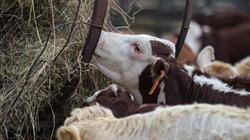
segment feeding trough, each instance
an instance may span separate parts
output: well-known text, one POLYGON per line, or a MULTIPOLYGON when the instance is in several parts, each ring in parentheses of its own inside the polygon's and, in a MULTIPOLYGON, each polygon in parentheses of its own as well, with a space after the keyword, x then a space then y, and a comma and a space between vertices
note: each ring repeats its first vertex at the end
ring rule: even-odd
POLYGON ((49 139, 53 137, 56 127, 61 124, 72 108, 81 105, 87 95, 91 93, 96 89, 105 86, 103 80, 107 85, 108 78, 92 66, 86 71, 81 67, 91 59, 80 56, 83 49, 83 44, 86 44, 84 48, 95 46, 93 44, 98 42, 99 37, 93 38, 101 32, 102 28, 107 30, 108 22, 106 22, 109 15, 107 11, 111 9, 120 13, 114 1, 103 0, 103 1, 88 0, 88 2, 75 0, 69 1, 62 0, 59 2, 46 1, 33 3, 28 0, 22 1, 1 1, 0 4, 6 10, 1 11, 0 22, 2 28, 0 32, 3 36, 0 40, 0 55, 1 59, 0 78, 0 139, 36 139, 40 138, 49 139), (65 82, 72 83, 75 77, 81 78, 79 82, 75 82, 75 87, 71 85, 72 93, 68 92, 65 82), (98 76, 99 80, 95 80, 98 76))

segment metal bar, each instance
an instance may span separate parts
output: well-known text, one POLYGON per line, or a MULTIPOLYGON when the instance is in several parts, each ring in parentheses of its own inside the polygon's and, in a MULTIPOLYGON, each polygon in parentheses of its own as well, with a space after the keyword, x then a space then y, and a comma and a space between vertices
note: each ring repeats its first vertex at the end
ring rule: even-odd
POLYGON ((175 57, 177 58, 181 50, 187 34, 189 27, 190 22, 192 17, 193 4, 193 0, 186 0, 186 4, 185 8, 184 15, 181 28, 178 39, 176 45, 176 50, 175 57))
MULTIPOLYGON (((103 28, 99 28, 92 26, 90 26, 89 32, 87 37, 86 42, 81 53, 82 57, 82 62, 89 63, 91 59, 97 45, 102 29, 103 28)), ((94 11, 95 11, 92 16, 92 19, 91 24, 93 24, 101 26, 103 25, 104 20, 106 13, 107 6, 108 0, 96 0, 97 2, 95 4, 94 11)))

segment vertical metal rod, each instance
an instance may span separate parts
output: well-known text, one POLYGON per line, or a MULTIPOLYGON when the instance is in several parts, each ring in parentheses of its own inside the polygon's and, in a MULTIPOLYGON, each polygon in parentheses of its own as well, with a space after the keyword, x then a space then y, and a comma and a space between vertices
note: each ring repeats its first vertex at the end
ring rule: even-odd
MULTIPOLYGON (((82 55, 82 62, 89 63, 91 59, 97 45, 102 29, 94 26, 90 26, 89 32, 87 37, 86 42, 81 53, 82 55)), ((106 13, 107 6, 108 2, 108 0, 96 0, 95 4, 94 9, 95 12, 93 13, 92 18, 91 24, 93 24, 101 26, 103 25, 106 13)))
MULTIPOLYGON (((89 63, 95 50, 97 44, 102 30, 102 28, 101 28, 104 22, 105 17, 107 8, 108 0, 95 0, 95 3, 93 13, 91 20, 91 24, 98 25, 101 27, 94 26, 90 26, 87 38, 86 37, 86 41, 81 53, 82 57, 81 61, 85 63, 89 63)), ((57 96, 57 102, 58 104, 66 102, 64 101, 69 98, 77 86, 79 82, 80 78, 78 75, 77 77, 73 77, 71 81, 66 81, 66 82, 60 92, 61 93, 60 96, 57 96)))
POLYGON ((178 57, 181 50, 187 34, 189 27, 190 22, 192 17, 193 4, 193 0, 186 0, 186 2, 184 14, 181 28, 178 39, 176 45, 176 49, 175 58, 177 58, 178 57))

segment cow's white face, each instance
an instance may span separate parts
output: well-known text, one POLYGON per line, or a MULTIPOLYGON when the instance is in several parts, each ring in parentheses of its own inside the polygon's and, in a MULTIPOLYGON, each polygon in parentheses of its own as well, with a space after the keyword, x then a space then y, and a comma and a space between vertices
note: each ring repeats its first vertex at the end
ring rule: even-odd
POLYGON ((101 35, 99 40, 98 45, 95 51, 95 60, 94 64, 104 73, 116 83, 124 87, 128 90, 133 93, 137 102, 141 103, 142 98, 138 89, 139 87, 139 76, 145 67, 153 63, 160 58, 154 54, 158 54, 158 52, 154 52, 152 48, 152 42, 159 42, 165 45, 170 47, 172 50, 170 56, 174 58, 175 49, 174 44, 167 40, 157 38, 152 36, 146 35, 129 35, 114 33, 105 32, 103 31, 101 35))

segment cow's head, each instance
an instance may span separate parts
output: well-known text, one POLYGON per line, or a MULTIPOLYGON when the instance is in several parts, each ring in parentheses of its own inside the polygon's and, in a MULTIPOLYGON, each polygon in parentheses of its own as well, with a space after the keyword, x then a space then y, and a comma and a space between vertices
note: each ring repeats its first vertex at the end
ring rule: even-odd
MULTIPOLYGON (((127 91, 123 89, 119 86, 115 84, 112 84, 105 88, 100 90, 96 91, 92 96, 88 97, 86 101, 88 102, 99 101, 103 100, 103 102, 107 102, 110 100, 112 100, 116 98, 122 98, 127 100, 134 101, 134 99, 133 95, 132 95, 127 91)), ((111 102, 113 101, 110 101, 111 102)))
POLYGON ((111 84, 113 85, 109 85, 108 87, 95 92, 92 96, 89 97, 83 105, 83 107, 90 106, 102 106, 110 109, 113 113, 115 117, 119 118, 129 116, 133 114, 142 113, 144 113, 152 111, 159 107, 161 107, 164 105, 156 104, 148 104, 138 105, 140 104, 134 102, 134 98, 133 97, 130 93, 119 86, 115 84, 111 84))
POLYGON ((139 105, 133 101, 134 99, 134 97, 127 91, 123 89, 119 86, 115 84, 112 84, 106 88, 95 92, 92 96, 89 97, 83 105, 85 108, 85 106, 100 105, 105 107, 111 109, 114 115, 115 116, 119 118, 122 117, 126 116, 131 113, 136 111, 132 111, 135 110, 136 110, 139 105))
POLYGON ((173 43, 167 40, 158 38, 152 36, 146 35, 130 35, 120 34, 116 33, 102 32, 98 45, 95 51, 95 65, 104 73, 116 83, 125 87, 129 91, 135 95, 135 102, 142 103, 142 97, 139 88, 139 78, 143 71, 145 71, 145 68, 149 68, 151 73, 151 74, 147 76, 155 76, 159 75, 161 70, 167 71, 168 65, 164 60, 168 58, 174 58, 175 52, 175 47, 173 43))

